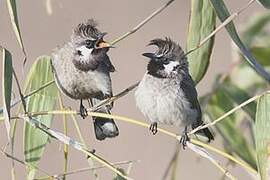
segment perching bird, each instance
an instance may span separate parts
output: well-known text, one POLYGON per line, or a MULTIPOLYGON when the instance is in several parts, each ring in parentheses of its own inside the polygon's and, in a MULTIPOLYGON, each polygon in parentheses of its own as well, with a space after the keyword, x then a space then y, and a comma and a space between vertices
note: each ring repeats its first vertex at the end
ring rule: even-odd
MULTIPOLYGON (((83 118, 87 117, 87 112, 82 102, 83 100, 90 99, 92 106, 107 98, 112 96, 112 87, 110 73, 116 71, 107 54, 108 51, 111 46, 102 39, 106 33, 103 33, 96 28, 97 24, 92 18, 86 22, 79 24, 74 30, 71 36, 71 41, 66 44, 61 48, 55 50, 52 55, 52 64, 55 80, 60 90, 65 94, 73 99, 77 99, 80 100, 80 113, 83 118)), ((118 129, 113 119, 109 119, 97 117, 93 117, 96 138, 100 140, 117 136, 119 133, 118 129)), ((98 112, 110 113, 111 105, 101 108, 98 112)))
MULTIPOLYGON (((165 40, 161 39, 155 39, 151 41, 149 45, 156 45, 159 49, 154 53, 144 53, 143 55, 150 59, 147 67, 147 71, 140 83, 135 93, 136 105, 151 123, 150 128, 153 134, 157 134, 157 123, 161 123, 176 126, 181 128, 183 132, 183 135, 181 139, 184 147, 187 139, 188 141, 187 133, 187 129, 190 125, 193 129, 203 124, 200 105, 197 99, 197 93, 194 82, 189 74, 188 66, 188 62, 181 47, 170 39, 165 37, 165 40)), ((208 141, 213 140, 213 137, 209 129, 205 128, 198 132, 202 134, 208 138, 208 141)))

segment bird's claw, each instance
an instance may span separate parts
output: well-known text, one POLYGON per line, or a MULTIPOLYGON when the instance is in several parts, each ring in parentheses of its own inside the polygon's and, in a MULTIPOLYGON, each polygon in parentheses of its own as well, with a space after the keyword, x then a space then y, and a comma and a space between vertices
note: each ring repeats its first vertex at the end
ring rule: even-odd
POLYGON ((185 130, 183 135, 182 135, 180 139, 180 143, 181 143, 184 150, 185 150, 185 149, 187 145, 187 141, 189 141, 190 140, 187 134, 187 131, 185 130))
POLYGON ((80 114, 83 119, 85 119, 88 115, 87 110, 83 105, 81 102, 80 109, 80 114))
POLYGON ((152 123, 149 128, 149 129, 153 134, 154 135, 158 132, 157 127, 157 122, 152 123))

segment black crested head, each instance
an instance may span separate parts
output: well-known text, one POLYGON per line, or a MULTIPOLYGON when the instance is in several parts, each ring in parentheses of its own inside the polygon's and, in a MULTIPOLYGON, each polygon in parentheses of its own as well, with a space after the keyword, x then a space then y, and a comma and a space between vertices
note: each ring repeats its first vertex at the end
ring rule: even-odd
POLYGON ((188 64, 187 59, 185 56, 184 52, 180 46, 169 38, 162 39, 158 38, 157 39, 151 40, 149 44, 150 45, 154 45, 158 47, 158 49, 153 53, 144 53, 143 55, 151 59, 147 67, 148 73, 156 77, 163 78, 174 76, 174 75, 179 73, 180 69, 186 72, 188 72, 188 64))
POLYGON ((106 65, 110 72, 114 71, 114 68, 110 61, 108 56, 107 53, 108 52, 110 47, 109 43, 105 42, 103 38, 106 34, 107 33, 103 33, 97 29, 97 24, 95 20, 91 19, 90 19, 86 21, 86 22, 78 24, 74 30, 73 29, 73 33, 71 37, 71 42, 74 49, 73 56, 74 54, 73 63, 77 69, 78 68, 83 71, 94 70, 98 67, 100 63, 106 65))
POLYGON ((86 23, 81 23, 77 25, 73 31, 71 38, 71 42, 76 46, 80 46, 85 45, 89 48, 93 48, 98 42, 102 42, 103 41, 103 37, 107 34, 106 33, 102 33, 101 31, 97 29, 97 24, 95 20, 91 19, 90 19, 85 22, 86 23))
POLYGON ((169 38, 167 37, 164 39, 159 39, 161 38, 154 39, 150 41, 149 45, 154 45, 158 47, 157 52, 156 50, 155 55, 161 59, 162 59, 162 57, 171 59, 172 60, 176 61, 180 61, 185 58, 184 56, 184 52, 180 46, 169 38))
POLYGON ((89 19, 84 23, 82 23, 78 24, 76 28, 74 29, 73 34, 77 36, 79 36, 83 38, 87 38, 98 39, 101 35, 102 34, 97 28, 97 22, 93 19, 89 19))

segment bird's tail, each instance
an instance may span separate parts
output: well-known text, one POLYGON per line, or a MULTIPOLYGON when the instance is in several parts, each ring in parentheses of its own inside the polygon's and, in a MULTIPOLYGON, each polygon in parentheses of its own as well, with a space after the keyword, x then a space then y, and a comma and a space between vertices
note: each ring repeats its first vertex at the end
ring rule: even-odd
MULTIPOLYGON (((93 117, 95 134, 96 135, 96 139, 100 140, 104 140, 106 138, 111 138, 119 135, 119 131, 118 128, 113 119, 104 118, 100 117, 93 117)), ((109 106, 105 106, 99 109, 97 112, 106 113, 110 114, 110 109, 112 108, 108 105, 109 106)), ((93 106, 99 103, 101 101, 92 97, 91 102, 93 106)))
MULTIPOLYGON (((196 132, 198 133, 195 134, 200 134, 207 137, 208 138, 208 142, 212 141, 210 140, 214 140, 214 139, 213 135, 209 129, 210 128, 206 128, 202 129, 196 132)), ((201 120, 200 123, 197 123, 192 125, 192 129, 194 129, 198 127, 199 126, 204 125, 204 124, 201 120)))

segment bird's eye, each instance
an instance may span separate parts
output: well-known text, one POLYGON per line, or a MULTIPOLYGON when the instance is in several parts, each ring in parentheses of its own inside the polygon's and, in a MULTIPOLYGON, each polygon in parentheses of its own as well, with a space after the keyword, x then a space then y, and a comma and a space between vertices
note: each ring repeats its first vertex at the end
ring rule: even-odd
POLYGON ((165 59, 163 62, 163 64, 167 65, 167 63, 168 65, 170 61, 169 60, 169 59, 165 59))
POLYGON ((90 49, 93 48, 94 48, 95 41, 91 40, 89 40, 89 39, 85 41, 86 47, 90 49))

